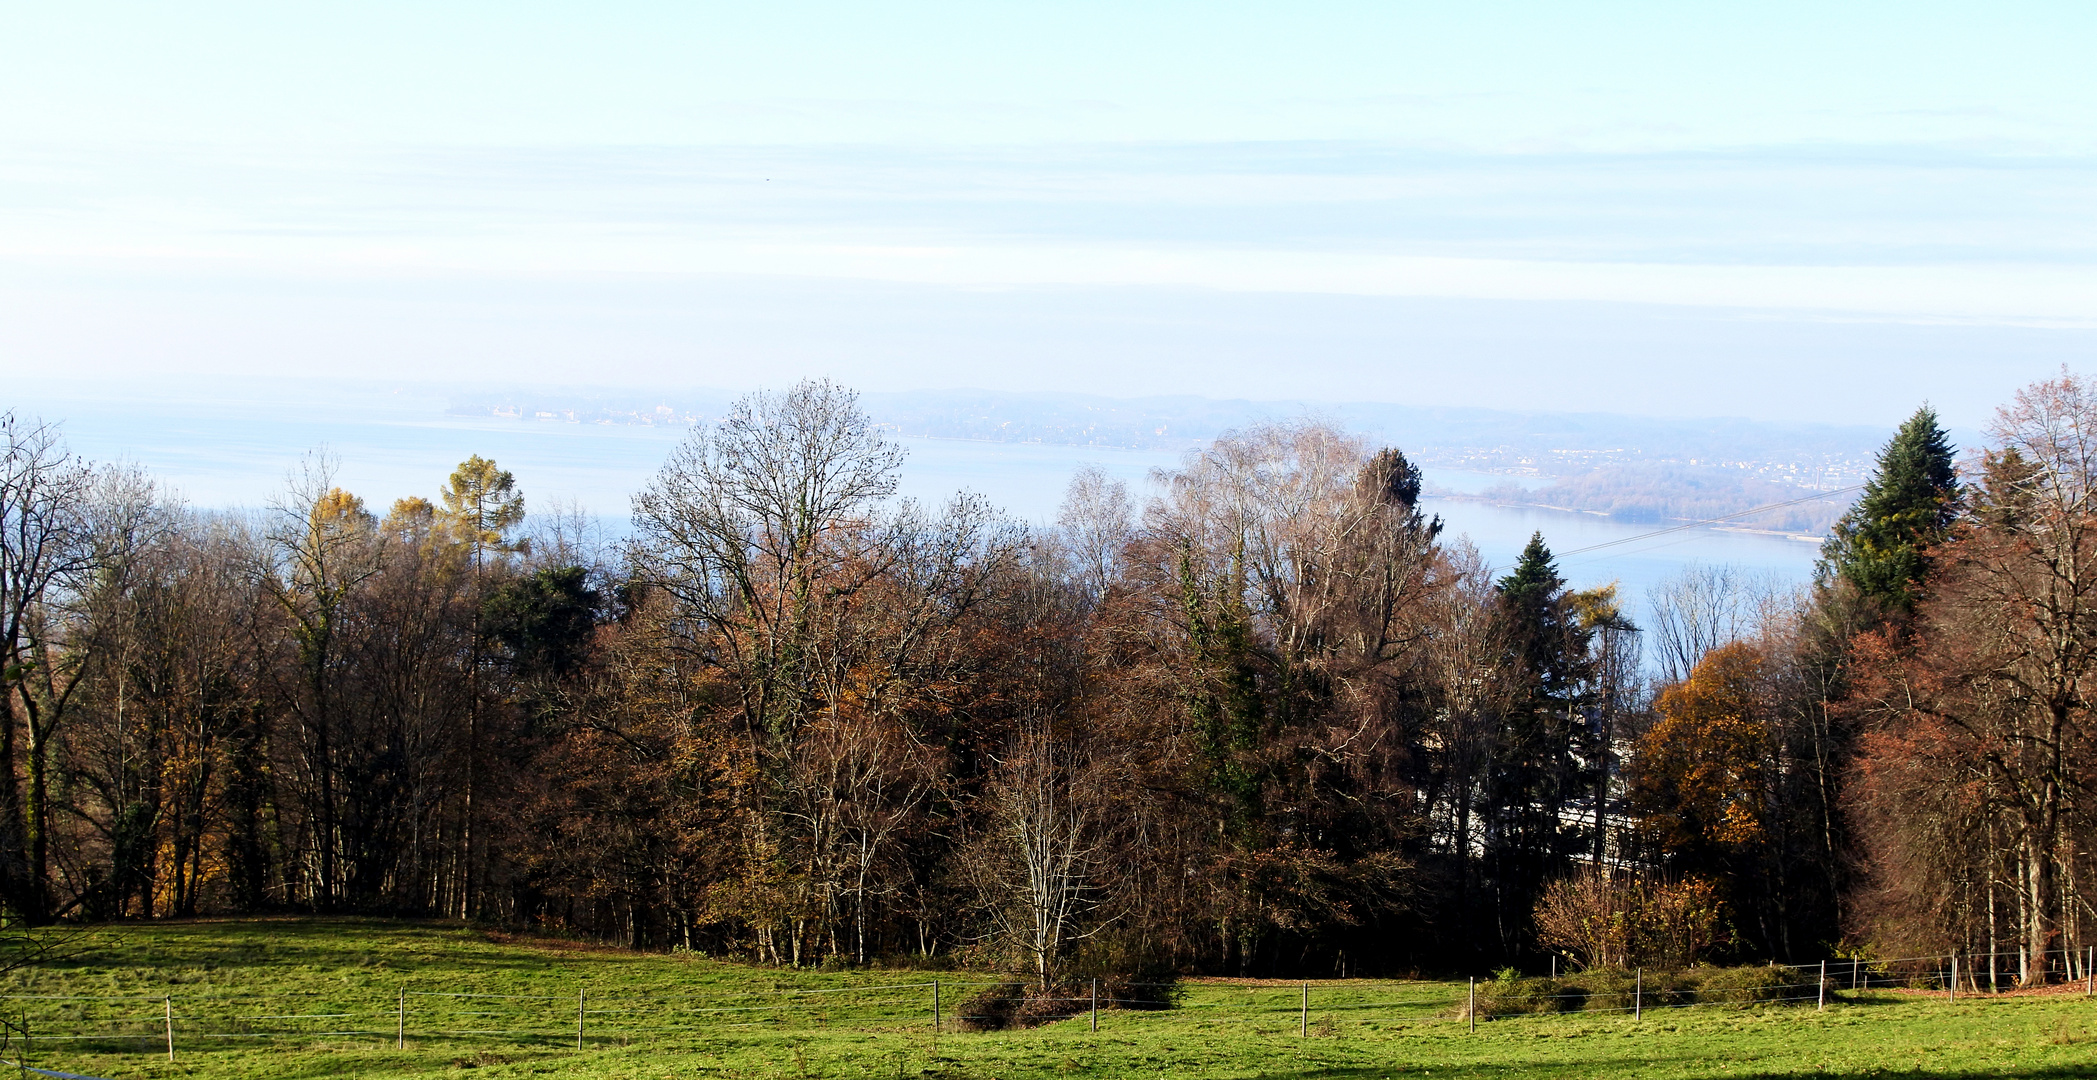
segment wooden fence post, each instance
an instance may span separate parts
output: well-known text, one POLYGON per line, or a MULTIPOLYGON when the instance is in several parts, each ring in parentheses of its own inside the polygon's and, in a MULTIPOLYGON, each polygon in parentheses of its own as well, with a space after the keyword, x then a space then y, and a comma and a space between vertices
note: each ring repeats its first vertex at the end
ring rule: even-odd
POLYGON ((175 1059, 174 1032, 172 1016, 172 995, 167 995, 164 999, 164 1009, 166 1044, 168 1059, 172 1063, 175 1059))
POLYGON ((1096 1033, 1098 1029, 1098 1012, 1099 980, 1095 976, 1091 983, 1091 1031, 1096 1033))
POLYGON ((1957 959, 1955 955, 1949 957, 1949 979, 1947 985, 1947 1001, 1956 1001, 1956 986, 1958 978, 1958 970, 1957 959))
POLYGON ((935 1040, 940 1028, 941 1020, 941 989, 940 982, 936 977, 932 983, 932 1030, 935 1040))
POLYGON ((1853 956, 1852 963, 1852 985, 1851 989, 1854 991, 1861 989, 1860 979, 1861 967, 1861 961, 1859 957, 1853 956))
POLYGON ((1817 988, 1818 996, 1818 1010, 1824 1011, 1826 1002, 1827 962, 1824 958, 1820 964, 1820 974, 1817 988))
POLYGON ((2097 946, 2091 946, 2087 949, 2085 966, 2086 978, 2086 997, 2097 996, 2097 946))
POLYGON ((405 1050, 405 990, 401 987, 397 1001, 397 1049, 405 1050))
POLYGON ((1476 980, 1474 976, 1469 978, 1469 1003, 1467 1011, 1471 1032, 1475 1034, 1477 1017, 1476 980))
POLYGON ((1303 1038, 1308 1036, 1308 981, 1302 984, 1300 1012, 1300 1034, 1303 1038))
POLYGON ((581 1051, 584 1046, 585 991, 579 987, 578 992, 577 1033, 576 1048, 581 1051))
POLYGON ((1634 994, 1634 1019, 1642 1020, 1642 968, 1636 968, 1634 994))

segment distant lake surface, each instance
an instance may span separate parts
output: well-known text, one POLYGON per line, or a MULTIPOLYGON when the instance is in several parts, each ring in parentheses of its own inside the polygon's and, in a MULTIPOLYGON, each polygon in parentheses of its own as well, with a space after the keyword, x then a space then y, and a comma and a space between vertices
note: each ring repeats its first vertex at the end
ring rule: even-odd
MULTIPOLYGON (((116 386, 105 395, 34 393, 16 402, 24 411, 61 421, 72 448, 93 460, 127 459, 143 464, 195 506, 265 506, 306 452, 325 446, 340 462, 339 482, 380 512, 396 498, 414 493, 431 498, 455 464, 476 452, 513 471, 529 502, 572 501, 623 533, 630 496, 648 482, 687 429, 508 420, 444 415, 442 402, 403 395, 320 401, 298 397, 220 401, 174 393, 146 395, 116 386)), ((1782 536, 1700 528, 1649 538, 1660 526, 1582 513, 1504 506, 1468 498, 1430 497, 1422 507, 1445 521, 1445 537, 1466 536, 1494 568, 1510 567, 1533 532, 1540 532, 1561 561, 1561 570, 1576 588, 1618 582, 1641 616, 1646 590, 1691 563, 1728 564, 1782 586, 1810 579, 1818 544, 1782 536)), ((1051 522, 1073 471, 1092 464, 1145 493, 1152 469, 1177 467, 1182 457, 1170 452, 908 438, 901 494, 936 502, 965 487, 982 493, 1016 517, 1033 522, 1051 522)), ((1504 482, 1539 483, 1496 474, 1427 469, 1429 482, 1447 491, 1474 493, 1504 482)))

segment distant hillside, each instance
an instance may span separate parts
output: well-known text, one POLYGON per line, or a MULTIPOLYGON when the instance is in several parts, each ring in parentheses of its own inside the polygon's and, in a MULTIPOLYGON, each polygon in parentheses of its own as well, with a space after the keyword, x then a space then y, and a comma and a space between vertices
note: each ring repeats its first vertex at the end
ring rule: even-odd
MULTIPOLYGON (((1001 392, 965 389, 867 393, 861 398, 872 418, 901 436, 1179 451, 1200 446, 1237 427, 1307 415, 1328 419, 1403 450, 1425 466, 1555 480, 1541 490, 1509 483, 1488 493, 1496 501, 1594 511, 1632 520, 1657 521, 1713 517, 1861 483, 1874 468, 1874 454, 1889 433, 1877 428, 1767 423, 1736 418, 1667 418, 1413 406, 1375 402, 1253 401, 1184 396, 1117 398, 1085 394, 1001 392)), ((710 421, 730 408, 736 395, 706 388, 655 392, 593 388, 543 388, 466 392, 450 398, 449 413, 539 423, 579 423, 683 426, 710 421)), ((1744 524, 1781 531, 1819 533, 1840 513, 1846 499, 1797 506, 1744 524)))
POLYGON ((1545 488, 1528 488, 1512 483, 1492 487, 1474 497, 1515 505, 1536 505, 1607 514, 1624 520, 1659 523, 1705 520, 1735 515, 1760 507, 1789 502, 1794 505, 1727 522, 1732 526, 1811 535, 1823 535, 1854 499, 1854 492, 1805 502, 1795 501, 1813 495, 1800 487, 1741 474, 1738 470, 1651 463, 1606 466, 1581 475, 1562 478, 1545 488))

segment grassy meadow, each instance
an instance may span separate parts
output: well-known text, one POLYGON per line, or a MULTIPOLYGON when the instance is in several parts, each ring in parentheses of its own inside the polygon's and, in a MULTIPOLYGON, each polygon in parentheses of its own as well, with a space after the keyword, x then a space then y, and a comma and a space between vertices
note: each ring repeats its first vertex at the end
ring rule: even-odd
MULTIPOLYGON (((1189 982, 1173 1011, 1101 1010, 1097 1033, 1086 1015, 1019 1032, 955 1032, 953 1010, 985 976, 937 972, 946 1031, 932 1031, 933 973, 907 970, 804 972, 506 937, 443 924, 287 918, 126 926, 83 935, 68 960, 1 979, 0 1018, 29 1027, 31 1066, 103 1077, 569 1077, 646 1080, 709 1077, 1115 1077, 1774 1077, 1840 1075, 2058 1077, 2097 1075, 2097 1003, 2067 992, 1965 1000, 1887 992, 1840 999, 1829 1006, 1648 1010, 1643 1018, 1589 1013, 1524 1016, 1481 1023, 1475 1035, 1456 1014, 1466 991, 1462 982, 1339 980, 1311 984, 1308 1038, 1301 1033, 1301 984, 1219 980, 1189 982), (176 1060, 167 1061, 166 1016, 175 1019, 176 1060), (579 1005, 584 1047, 575 1049, 579 1005)), ((19 1032, 4 1056, 18 1061, 19 1032)))

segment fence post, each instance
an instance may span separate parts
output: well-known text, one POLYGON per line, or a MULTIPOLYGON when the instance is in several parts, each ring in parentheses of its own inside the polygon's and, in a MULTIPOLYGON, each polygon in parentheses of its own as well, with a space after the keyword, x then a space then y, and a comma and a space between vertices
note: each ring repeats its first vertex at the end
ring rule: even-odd
POLYGON ((1642 1021, 1642 967, 1636 969, 1634 995, 1634 1019, 1642 1021))
POLYGON ((577 1033, 576 1048, 582 1051, 584 1044, 584 1025, 585 991, 579 987, 578 992, 577 1033))
POLYGON ((405 1044, 404 1036, 405 1028, 405 989, 401 988, 398 995, 397 1004, 397 1049, 404 1050, 405 1044))
POLYGON ((1099 981, 1096 977, 1091 980, 1091 1031, 1096 1033, 1098 1029, 1098 1007, 1099 981))
POLYGON ((1950 976, 1947 986, 1947 1001, 1956 1001, 1956 986, 1958 975, 1957 957, 1954 955, 1949 958, 1949 970, 1950 976))
POLYGON ((1476 996, 1476 980, 1474 976, 1469 978, 1469 1005, 1467 1011, 1471 1032, 1475 1034, 1476 1028, 1477 1011, 1476 996))
POLYGON ((1824 958, 1820 964, 1820 976, 1818 986, 1818 1010, 1824 1011, 1826 1000, 1827 966, 1827 962, 1824 958))
POLYGON ((2086 955, 2086 997, 2097 996, 2097 946, 2089 946, 2086 955))
POLYGON ((932 1031, 935 1038, 939 1032, 941 1021, 941 989, 940 982, 936 977, 932 983, 932 1031))
POLYGON ((172 1017, 172 996, 167 994, 164 998, 164 1012, 166 1043, 168 1059, 171 1063, 175 1060, 174 1032, 172 1017))
POLYGON ((1302 984, 1300 1012, 1300 1034, 1303 1038, 1308 1036, 1308 981, 1302 984))

